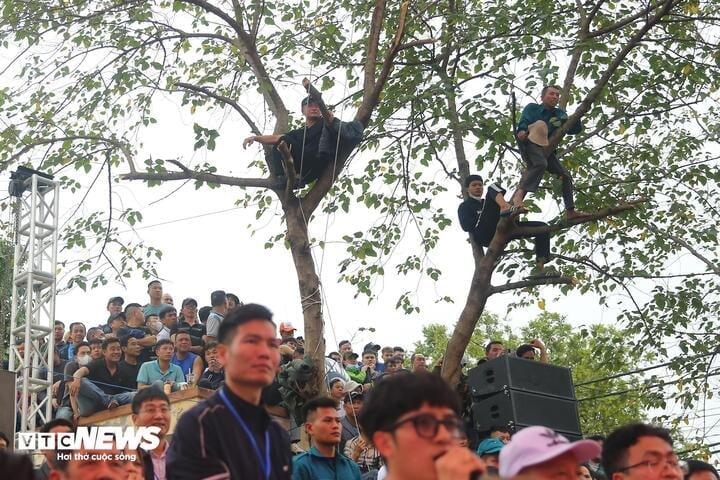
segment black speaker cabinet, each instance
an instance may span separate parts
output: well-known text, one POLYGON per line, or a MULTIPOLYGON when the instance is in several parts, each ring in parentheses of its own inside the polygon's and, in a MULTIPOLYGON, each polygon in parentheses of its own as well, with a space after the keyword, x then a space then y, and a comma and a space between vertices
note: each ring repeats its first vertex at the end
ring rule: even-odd
POLYGON ((497 359, 485 362, 468 372, 468 385, 473 396, 479 398, 502 391, 506 388, 514 389, 572 400, 576 398, 570 369, 515 357, 504 356, 497 359))
POLYGON ((476 429, 480 432, 486 431, 495 426, 506 426, 515 431, 525 427, 537 425, 549 427, 572 440, 581 438, 581 431, 576 401, 512 389, 505 390, 474 400, 472 407, 473 419, 476 429))

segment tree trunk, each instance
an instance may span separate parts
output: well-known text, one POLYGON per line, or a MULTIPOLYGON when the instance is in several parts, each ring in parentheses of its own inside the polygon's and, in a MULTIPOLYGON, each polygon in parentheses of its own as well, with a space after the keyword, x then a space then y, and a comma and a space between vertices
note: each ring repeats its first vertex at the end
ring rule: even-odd
POLYGON ((297 275, 304 321, 304 339, 306 356, 311 357, 318 371, 316 382, 317 393, 324 391, 323 379, 324 373, 325 340, 323 334, 323 321, 320 285, 310 247, 307 225, 309 215, 301 210, 299 200, 291 193, 288 197, 282 199, 282 205, 285 213, 287 229, 287 239, 289 244, 297 275))
POLYGON ((487 300, 491 294, 491 278, 497 260, 502 254, 508 242, 509 234, 514 225, 511 220, 505 219, 499 222, 495 235, 483 256, 482 248, 474 244, 471 239, 475 267, 466 303, 456 324, 448 344, 443 362, 442 375, 452 386, 456 386, 460 381, 462 358, 479 319, 484 310, 487 300))

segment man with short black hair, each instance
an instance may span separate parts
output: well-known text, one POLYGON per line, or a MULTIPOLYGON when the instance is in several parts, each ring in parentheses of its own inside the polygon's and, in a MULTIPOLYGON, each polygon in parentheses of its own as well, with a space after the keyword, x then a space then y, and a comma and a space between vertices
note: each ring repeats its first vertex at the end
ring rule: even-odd
POLYGON ((350 341, 346 340, 341 340, 343 341, 340 341, 338 346, 338 350, 341 356, 342 356, 347 352, 352 352, 352 345, 350 341))
POLYGON ((169 339, 172 331, 177 328, 177 310, 171 305, 165 305, 159 314, 159 320, 162 325, 161 329, 157 335, 158 340, 161 339, 169 339))
POLYGON ((411 372, 416 373, 424 372, 428 371, 426 361, 425 355, 416 352, 412 355, 410 360, 411 364, 411 372))
POLYGON ((149 282, 147 291, 150 302, 143 307, 143 314, 146 318, 149 315, 159 315, 160 312, 166 305, 162 303, 163 291, 162 283, 158 280, 154 280, 149 282))
POLYGON ((92 360, 96 360, 103 357, 103 351, 102 349, 104 340, 97 338, 87 341, 90 347, 90 355, 92 360))
POLYGON ((157 340, 156 336, 148 334, 147 330, 144 325, 144 315, 142 309, 138 304, 128 306, 125 313, 127 318, 128 334, 138 339, 140 345, 142 349, 138 358, 139 363, 143 363, 150 360, 154 355, 154 346, 157 340))
POLYGON ((546 348, 543 342, 538 339, 533 339, 528 344, 524 344, 517 348, 516 353, 516 357, 528 360, 536 360, 536 349, 540 351, 540 355, 539 362, 547 364, 548 362, 548 357, 546 348))
POLYGON ((480 361, 479 363, 486 361, 493 360, 498 358, 504 355, 505 351, 504 344, 500 341, 496 340, 492 340, 488 342, 485 348, 485 358, 480 361))
POLYGON ((203 363, 201 357, 191 352, 191 337, 189 332, 184 330, 175 333, 175 352, 170 362, 180 367, 185 377, 185 381, 193 384, 199 381, 203 371, 203 363))
POLYGON ((72 420, 74 416, 79 416, 79 414, 76 402, 71 398, 67 384, 72 381, 73 375, 81 366, 86 366, 92 361, 90 345, 86 342, 81 342, 78 346, 74 361, 68 362, 65 366, 63 379, 58 387, 59 407, 54 418, 62 418, 68 420, 72 420))
POLYGON ((369 394, 360 414, 360 424, 365 435, 372 441, 383 457, 387 467, 389 480, 468 480, 473 475, 484 472, 485 465, 469 448, 458 446, 463 426, 460 401, 456 394, 440 376, 424 372, 416 374, 395 375, 378 383, 369 394))
POLYGON ((155 351, 157 356, 156 360, 146 362, 141 365, 137 377, 137 385, 139 390, 153 386, 158 389, 163 390, 165 384, 169 383, 173 391, 177 390, 177 384, 185 381, 185 377, 181 369, 177 365, 170 363, 174 353, 174 347, 172 341, 168 339, 160 339, 155 346, 155 351))
POLYGON ((361 471, 356 463, 343 455, 338 449, 341 437, 342 427, 338 413, 336 400, 328 397, 320 397, 308 401, 304 407, 306 415, 305 429, 312 442, 310 450, 297 456, 293 459, 293 480, 312 480, 330 478, 354 480, 361 480, 361 471))
POLYGON ((53 329, 54 334, 55 348, 59 351, 64 347, 66 343, 64 340, 65 326, 62 321, 56 320, 54 323, 54 331, 53 329))
POLYGON ((219 362, 217 356, 217 348, 218 344, 215 342, 211 342, 205 346, 205 360, 208 366, 202 374, 200 379, 198 382, 198 386, 209 389, 216 390, 222 386, 224 382, 224 371, 222 366, 219 362))
POLYGON ((703 461, 693 459, 687 461, 687 469, 684 480, 720 480, 717 469, 713 466, 703 461))
MULTIPOLYGON (((518 123, 516 134, 523 159, 527 165, 527 170, 523 176, 512 200, 515 207, 522 207, 524 198, 527 192, 535 192, 542 180, 545 170, 556 175, 561 179, 563 200, 566 210, 566 219, 571 220, 588 216, 590 214, 575 209, 573 183, 569 171, 558 161, 556 148, 549 152, 545 150, 549 143, 549 139, 557 129, 561 127, 568 119, 568 115, 558 107, 561 91, 560 87, 553 85, 547 85, 541 90, 541 104, 531 103, 524 108, 518 123)), ((572 135, 582 132, 582 123, 578 120, 566 133, 572 135)))
POLYGON ((602 464, 609 480, 682 480, 683 474, 678 458, 673 449, 673 442, 668 430, 661 427, 639 423, 622 426, 610 433, 603 444, 602 451, 602 464))
POLYGON ((134 379, 128 378, 128 372, 119 367, 119 363, 121 355, 120 341, 116 338, 107 338, 102 345, 103 358, 93 360, 86 366, 81 366, 73 375, 73 381, 68 384, 70 395, 75 396, 80 416, 87 416, 104 409, 110 409, 129 403, 132 399, 136 387, 134 379))
POLYGON ((344 415, 341 420, 342 426, 341 442, 339 446, 340 450, 344 452, 346 442, 359 435, 360 431, 359 422, 359 415, 363 405, 364 397, 363 393, 347 391, 344 400, 345 417, 344 415))
POLYGON ((168 454, 167 465, 167 477, 179 480, 212 477, 216 478, 286 480, 291 479, 291 455, 287 432, 278 424, 274 422, 260 404, 263 388, 272 384, 279 367, 280 357, 278 349, 280 344, 272 314, 267 308, 256 304, 246 304, 233 309, 222 322, 218 330, 218 356, 225 369, 225 385, 213 395, 186 412, 179 418, 168 454))
POLYGON ((238 296, 232 293, 226 293, 226 295, 228 302, 228 310, 229 310, 238 306, 242 304, 241 303, 238 296))
MULTIPOLYGON (((34 480, 44 480, 48 479, 52 468, 56 468, 57 456, 58 449, 52 450, 43 450, 41 451, 44 458, 43 463, 34 472, 34 480)), ((75 428, 70 420, 62 418, 57 418, 45 423, 40 428, 40 433, 52 433, 56 434, 61 433, 69 433, 74 432, 75 428)))
POLYGON ((211 293, 211 300, 212 310, 207 318, 206 327, 207 333, 203 340, 207 343, 218 340, 218 333, 220 325, 228 310, 226 293, 220 289, 211 293))
POLYGON ((61 358, 68 361, 73 360, 76 352, 77 345, 84 341, 86 332, 85 325, 80 322, 74 322, 69 325, 70 336, 65 346, 61 349, 59 351, 61 358))
MULTIPOLYGON (((480 247, 488 247, 495 235, 499 221, 503 217, 515 216, 526 212, 526 209, 510 205, 504 198, 505 190, 500 186, 494 183, 489 185, 485 197, 483 198, 484 183, 482 177, 478 175, 468 175, 464 183, 468 195, 458 208, 458 215, 461 226, 464 231, 469 232, 476 245, 480 247)), ((549 233, 515 235, 507 240, 526 238, 533 238, 535 243, 536 265, 530 276, 535 277, 541 277, 558 276, 558 271, 544 267, 551 259, 549 233)), ((545 222, 533 221, 515 221, 519 227, 538 227, 547 226, 545 222)))
POLYGON ((137 427, 156 427, 160 429, 157 435, 160 441, 157 447, 150 451, 143 450, 143 456, 146 478, 152 478, 156 480, 166 480, 166 460, 169 443, 166 438, 172 419, 171 414, 170 401, 163 391, 153 388, 148 388, 139 391, 133 399, 131 406, 133 424, 137 427))
POLYGON ((138 339, 129 335, 126 335, 120 338, 120 344, 123 355, 120 364, 124 368, 131 374, 133 379, 137 379, 137 375, 141 365, 138 359, 142 349, 138 339))

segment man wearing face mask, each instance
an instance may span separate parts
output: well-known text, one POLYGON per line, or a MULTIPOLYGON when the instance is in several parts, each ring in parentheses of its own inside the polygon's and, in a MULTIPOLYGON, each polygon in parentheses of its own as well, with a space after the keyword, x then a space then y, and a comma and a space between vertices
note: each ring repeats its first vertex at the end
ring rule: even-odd
POLYGON ((87 366, 91 360, 91 349, 88 342, 81 342, 77 347, 77 353, 74 360, 67 363, 64 370, 64 379, 60 384, 58 392, 58 398, 61 398, 60 405, 57 411, 55 418, 61 418, 71 420, 75 417, 79 416, 77 409, 77 405, 73 406, 71 403, 71 398, 66 383, 72 381, 73 375, 81 366, 87 366))

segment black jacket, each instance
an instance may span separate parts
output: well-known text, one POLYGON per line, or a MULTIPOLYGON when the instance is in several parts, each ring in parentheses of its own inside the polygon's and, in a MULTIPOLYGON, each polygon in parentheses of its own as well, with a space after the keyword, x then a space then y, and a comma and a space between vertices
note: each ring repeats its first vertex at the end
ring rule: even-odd
POLYGON ((500 208, 494 197, 499 193, 504 195, 505 191, 502 187, 495 184, 489 184, 487 188, 486 196, 483 200, 479 200, 469 197, 461 203, 458 209, 458 215, 461 226, 464 231, 471 233, 475 242, 479 245, 487 247, 494 236, 496 228, 500 218, 500 208))
MULTIPOLYGON (((205 400, 186 412, 179 418, 167 456, 167 478, 172 480, 199 479, 211 477, 215 480, 227 479, 250 480, 265 480, 263 472, 250 440, 217 392, 213 396, 205 400)), ((278 424, 273 421, 262 407, 250 404, 239 398, 224 385, 223 390, 232 404, 254 434, 255 440, 264 457, 265 454, 265 431, 269 431, 271 472, 269 480, 291 480, 292 457, 287 432, 278 424)))

